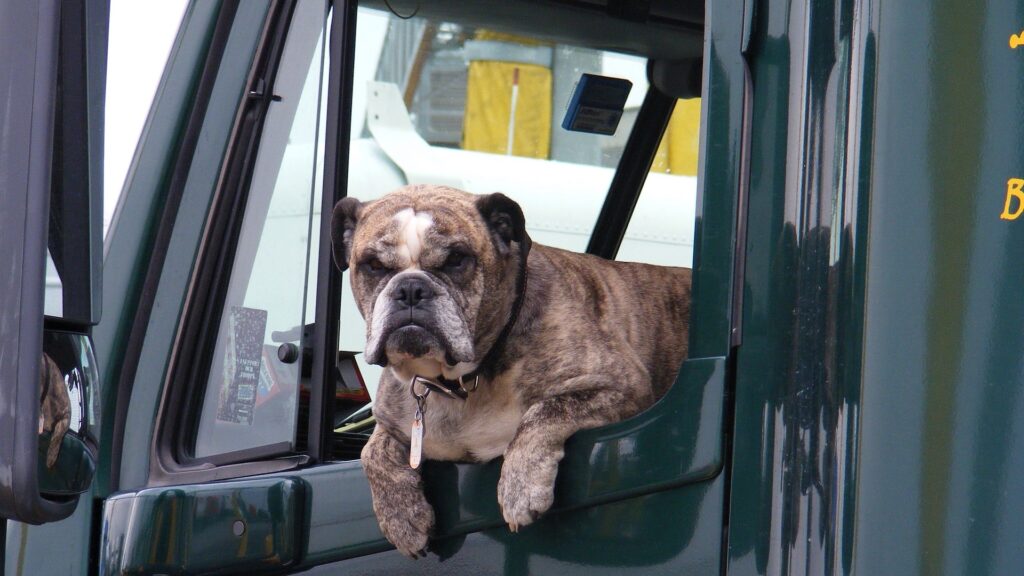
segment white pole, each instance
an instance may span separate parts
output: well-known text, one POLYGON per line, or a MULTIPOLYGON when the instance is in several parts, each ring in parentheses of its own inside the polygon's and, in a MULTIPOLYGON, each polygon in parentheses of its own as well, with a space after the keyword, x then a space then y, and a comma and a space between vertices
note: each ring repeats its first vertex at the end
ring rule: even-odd
POLYGON ((511 101, 508 126, 506 155, 511 156, 513 153, 515 119, 518 96, 519 68, 515 67, 513 73, 513 79, 511 95, 511 101))

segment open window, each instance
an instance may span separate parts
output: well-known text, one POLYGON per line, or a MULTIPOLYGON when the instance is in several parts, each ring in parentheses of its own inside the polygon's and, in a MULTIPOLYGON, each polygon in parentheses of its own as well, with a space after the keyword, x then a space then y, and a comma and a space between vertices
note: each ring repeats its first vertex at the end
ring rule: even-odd
MULTIPOLYGON (((648 68, 655 64, 641 56, 583 46, 571 40, 531 35, 528 30, 513 32, 472 15, 462 18, 406 17, 388 10, 363 7, 358 12, 352 94, 348 195, 369 202, 406 183, 445 184, 479 194, 499 191, 517 201, 525 213, 527 230, 535 243, 631 261, 690 267, 693 261, 700 103, 700 52, 680 61, 675 70, 680 77, 672 86, 689 97, 677 101, 648 82, 648 68), (631 83, 622 116, 610 134, 566 130, 561 126, 577 84, 585 74, 625 79, 631 83)), ((373 395, 383 370, 362 360, 366 330, 353 299, 346 273, 342 282, 340 348, 352 352, 360 374, 373 395)), ((350 415, 336 418, 335 459, 355 456, 374 424, 370 405, 350 415)))
MULTIPOLYGON (((478 19, 402 18, 382 9, 359 8, 352 79, 349 119, 347 194, 368 201, 408 182, 447 183, 473 192, 502 191, 521 203, 534 241, 581 252, 616 226, 599 219, 604 212, 624 212, 610 256, 658 264, 691 266, 693 261, 700 99, 673 99, 648 82, 648 70, 657 64, 642 57, 490 28, 478 19), (610 135, 568 132, 559 125, 574 88, 583 73, 630 79, 632 86, 619 127, 610 135), (619 189, 641 186, 622 210, 619 189), (632 155, 621 167, 623 150, 632 155)), ((319 330, 316 324, 317 267, 323 244, 317 237, 323 219, 329 56, 324 48, 331 19, 326 2, 308 0, 282 4, 265 32, 263 51, 256 59, 236 132, 250 144, 236 147, 215 202, 194 287, 209 287, 210 294, 196 294, 195 307, 204 303, 204 314, 190 313, 196 339, 176 370, 183 396, 166 454, 184 469, 293 455, 327 460, 356 458, 373 421, 370 403, 381 369, 361 361, 365 330, 343 278, 337 353, 322 401, 324 450, 310 455, 308 441, 313 368, 319 330)), ((676 48, 690 84, 677 80, 692 97, 699 94, 699 52, 686 45, 676 48)))
POLYGON ((476 19, 402 18, 385 10, 358 8, 354 41, 350 109, 338 111, 348 128, 347 153, 331 139, 328 110, 329 94, 331 8, 324 1, 278 3, 254 63, 221 187, 215 199, 193 285, 182 353, 173 369, 169 401, 159 457, 169 471, 200 472, 209 466, 273 460, 276 467, 312 460, 355 460, 373 425, 371 400, 382 369, 362 361, 366 325, 356 310, 346 278, 333 279, 341 297, 324 293, 323 278, 336 272, 317 267, 324 254, 324 206, 325 168, 342 155, 348 178, 329 187, 368 201, 407 183, 445 183, 473 192, 503 191, 522 205, 534 241, 579 252, 602 243, 603 256, 666 265, 693 265, 700 110, 699 53, 691 46, 678 47, 679 54, 688 54, 689 97, 678 101, 647 81, 654 63, 643 57, 495 29, 476 19), (622 77, 633 83, 617 128, 609 135, 567 131, 561 127, 564 111, 582 74, 622 77), (324 345, 324 330, 336 335, 338 352, 318 366, 316 356, 324 345), (317 321, 317 299, 338 310, 338 317, 317 321))

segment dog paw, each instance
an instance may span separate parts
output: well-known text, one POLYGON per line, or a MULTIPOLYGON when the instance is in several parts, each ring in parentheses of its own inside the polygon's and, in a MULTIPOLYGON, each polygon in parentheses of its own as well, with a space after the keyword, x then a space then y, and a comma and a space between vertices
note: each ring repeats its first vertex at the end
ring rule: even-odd
POLYGON ((420 497, 417 502, 411 502, 404 506, 390 506, 385 509, 375 511, 383 534, 402 554, 414 559, 426 556, 426 550, 428 538, 434 527, 434 511, 424 498, 420 497))
POLYGON ((536 520, 551 507, 554 497, 554 482, 557 471, 557 461, 528 458, 519 459, 507 454, 498 485, 498 500, 503 516, 511 531, 515 532, 536 520))

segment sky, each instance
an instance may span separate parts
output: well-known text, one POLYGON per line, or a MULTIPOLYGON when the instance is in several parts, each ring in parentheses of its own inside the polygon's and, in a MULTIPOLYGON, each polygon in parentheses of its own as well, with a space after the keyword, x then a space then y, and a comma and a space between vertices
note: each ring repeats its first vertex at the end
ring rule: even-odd
POLYGON ((145 122, 187 3, 187 0, 111 0, 107 79, 104 164, 104 230, 108 227, 145 122))

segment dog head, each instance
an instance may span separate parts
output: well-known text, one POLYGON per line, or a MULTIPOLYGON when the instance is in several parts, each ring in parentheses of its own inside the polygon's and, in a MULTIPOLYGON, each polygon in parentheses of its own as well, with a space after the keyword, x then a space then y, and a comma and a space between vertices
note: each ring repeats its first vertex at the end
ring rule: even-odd
POLYGON ((343 270, 350 269, 350 281, 357 305, 367 324, 366 361, 394 369, 402 377, 418 376, 456 378, 474 370, 507 322, 515 299, 521 246, 529 242, 521 209, 515 202, 500 193, 478 196, 444 186, 406 186, 368 204, 347 197, 334 206, 332 236, 335 263, 343 270))

